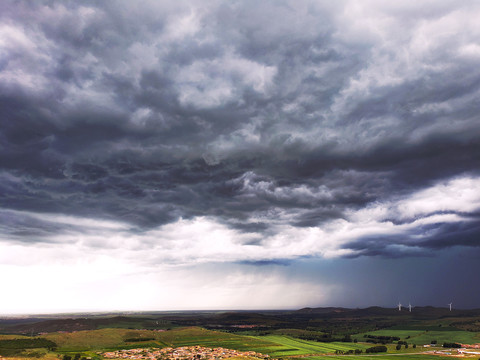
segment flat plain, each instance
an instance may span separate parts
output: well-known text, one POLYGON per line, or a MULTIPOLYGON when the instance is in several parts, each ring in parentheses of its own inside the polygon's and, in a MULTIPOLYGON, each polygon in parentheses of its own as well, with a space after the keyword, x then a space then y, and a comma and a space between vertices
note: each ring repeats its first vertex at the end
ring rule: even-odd
POLYGON ((480 333, 459 330, 431 331, 433 330, 399 330, 385 329, 372 332, 368 332, 364 334, 353 335, 352 338, 356 339, 359 341, 365 340, 364 335, 385 336, 394 336, 399 338, 404 341, 408 341, 408 343, 417 345, 430 344, 434 341, 438 344, 442 344, 445 342, 453 342, 467 344, 480 343, 480 333))
MULTIPOLYGON (((43 318, 0 319, 0 356, 8 360, 28 359, 51 360, 59 359, 70 360, 103 360, 102 352, 125 349, 176 348, 190 346, 231 349, 243 352, 252 351, 266 355, 273 359, 292 360, 361 359, 389 360, 393 359, 438 360, 457 355, 457 349, 442 348, 442 344, 480 344, 480 311, 458 311, 450 313, 444 309, 431 308, 417 309, 416 313, 400 313, 390 309, 379 308, 357 309, 328 308, 324 309, 307 309, 297 311, 259 312, 190 312, 138 314, 66 315, 43 318), (372 347, 383 348, 379 353, 366 353, 372 347), (423 347, 436 341, 436 347, 423 347)), ((480 355, 467 355, 466 358, 478 359, 480 355)))

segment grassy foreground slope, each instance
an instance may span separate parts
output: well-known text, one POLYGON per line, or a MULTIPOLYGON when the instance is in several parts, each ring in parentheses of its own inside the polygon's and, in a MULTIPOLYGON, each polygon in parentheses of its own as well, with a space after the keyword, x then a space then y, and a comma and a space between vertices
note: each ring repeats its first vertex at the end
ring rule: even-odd
POLYGON ((214 331, 196 327, 188 327, 190 328, 185 328, 158 333, 158 339, 169 346, 174 347, 198 345, 206 347, 221 347, 243 351, 252 350, 262 352, 261 350, 270 348, 275 345, 272 342, 252 337, 231 334, 222 332, 214 331))
POLYGON ((101 329, 99 330, 86 330, 67 333, 60 332, 50 333, 42 336, 56 343, 59 351, 85 351, 90 350, 113 349, 121 347, 127 347, 131 345, 123 340, 132 336, 140 337, 153 337, 153 331, 147 331, 123 329, 101 329))
MULTIPOLYGON (((243 351, 251 350, 269 355, 273 358, 314 360, 339 359, 345 359, 345 356, 325 355, 335 353, 336 350, 345 351, 359 349, 363 351, 375 344, 336 342, 325 343, 300 339, 283 335, 249 336, 240 335, 204 329, 199 327, 189 327, 164 331, 142 330, 113 328, 70 332, 60 332, 45 334, 40 337, 56 342, 58 354, 67 353, 73 354, 79 352, 88 356, 95 356, 96 351, 145 347, 176 347, 198 345, 212 348, 221 347, 243 351)), ((431 331, 409 330, 378 330, 367 334, 397 336, 411 344, 429 343, 433 339, 440 343, 453 341, 467 343, 480 342, 476 333, 461 331, 431 331)), ((437 355, 417 354, 425 350, 422 348, 394 351, 394 345, 388 345, 390 351, 385 354, 347 356, 347 358, 360 358, 364 360, 391 360, 401 358, 412 360, 439 360, 445 358, 437 355)), ((55 354, 46 351, 42 353, 41 360, 51 360, 55 359, 55 354)), ((11 339, 12 335, 0 335, 0 339, 11 339)), ((364 341, 363 334, 358 335, 359 341, 364 341)), ((14 336, 18 338, 30 338, 21 336, 14 336)))
POLYGON ((61 352, 90 351, 144 347, 176 347, 198 345, 206 347, 221 347, 243 351, 251 350, 267 354, 273 357, 296 356, 300 355, 333 353, 337 350, 345 351, 359 349, 364 350, 371 345, 338 342, 326 343, 304 340, 278 335, 260 336, 244 336, 209 330, 196 327, 190 327, 161 332, 148 330, 114 329, 104 329, 74 332, 70 333, 53 333, 42 335, 47 339, 55 342, 58 346, 57 350, 61 352), (146 341, 131 342, 125 339, 145 339, 146 341))
POLYGON ((267 349, 276 345, 268 341, 245 336, 241 336, 194 327, 189 327, 162 332, 147 330, 115 329, 106 329, 79 331, 70 333, 49 333, 42 336, 56 343, 59 351, 82 351, 112 349, 144 347, 175 347, 195 345, 199 345, 207 347, 222 347, 244 351, 246 350, 267 349), (125 339, 145 339, 148 341, 124 341, 125 339))
POLYGON ((56 354, 52 353, 46 353, 46 354, 39 358, 25 357, 9 357, 5 359, 12 360, 34 360, 38 359, 45 360, 58 360, 59 358, 56 354))

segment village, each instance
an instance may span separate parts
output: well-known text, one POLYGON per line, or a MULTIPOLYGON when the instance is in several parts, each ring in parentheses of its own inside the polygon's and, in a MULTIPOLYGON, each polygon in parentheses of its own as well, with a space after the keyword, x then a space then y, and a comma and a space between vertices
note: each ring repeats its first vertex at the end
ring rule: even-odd
POLYGON ((169 347, 160 349, 158 348, 153 348, 149 349, 141 348, 121 350, 110 352, 106 352, 102 354, 105 358, 112 359, 127 359, 164 360, 216 360, 235 357, 243 357, 247 356, 259 359, 269 359, 269 355, 262 354, 252 351, 243 352, 235 350, 218 347, 216 348, 210 348, 199 346, 187 346, 183 347, 173 348, 169 347))

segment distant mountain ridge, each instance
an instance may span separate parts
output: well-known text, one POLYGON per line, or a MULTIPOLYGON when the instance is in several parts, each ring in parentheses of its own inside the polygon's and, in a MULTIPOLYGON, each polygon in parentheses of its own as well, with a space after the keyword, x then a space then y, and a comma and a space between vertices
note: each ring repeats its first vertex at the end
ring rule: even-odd
POLYGON ((32 318, 30 322, 28 319, 21 319, 17 322, 13 319, 4 320, 0 321, 0 325, 4 332, 33 334, 45 332, 50 332, 67 331, 65 332, 84 330, 94 330, 99 328, 112 327, 119 327, 130 328, 128 327, 145 328, 152 325, 153 320, 149 319, 124 316, 114 316, 101 318, 75 317, 48 319, 44 319, 32 318))
POLYGON ((480 316, 480 309, 452 309, 451 311, 446 307, 420 306, 412 307, 412 312, 409 311, 408 307, 402 307, 400 312, 397 307, 387 308, 376 306, 364 308, 323 307, 313 308, 308 307, 297 310, 294 312, 301 314, 308 314, 343 315, 364 317, 365 316, 386 316, 405 315, 418 316, 416 315, 437 317, 442 316, 480 316))
POLYGON ((337 313, 341 313, 346 312, 351 310, 351 309, 339 307, 325 307, 313 308, 308 307, 297 310, 297 312, 302 313, 318 314, 337 313))

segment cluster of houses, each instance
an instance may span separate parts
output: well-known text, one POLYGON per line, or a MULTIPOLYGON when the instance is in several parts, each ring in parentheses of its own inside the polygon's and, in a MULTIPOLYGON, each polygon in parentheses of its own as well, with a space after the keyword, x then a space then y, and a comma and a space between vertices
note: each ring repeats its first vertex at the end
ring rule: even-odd
POLYGON ((104 358, 113 359, 124 359, 147 360, 217 360, 234 357, 245 356, 261 359, 269 359, 268 355, 263 354, 252 351, 243 352, 235 350, 218 347, 216 348, 209 348, 198 346, 186 346, 188 347, 170 348, 171 347, 161 349, 157 348, 147 349, 143 348, 119 350, 111 352, 107 352, 103 353, 104 358))
POLYGON ((458 354, 469 355, 480 355, 480 351, 473 351, 468 349, 462 348, 460 349, 458 349, 458 354))
POLYGON ((463 348, 451 349, 439 350, 435 350, 428 352, 423 353, 426 354, 443 355, 456 357, 463 356, 473 356, 480 355, 480 351, 478 351, 479 348, 477 344, 473 345, 470 345, 466 344, 461 346, 463 348))

